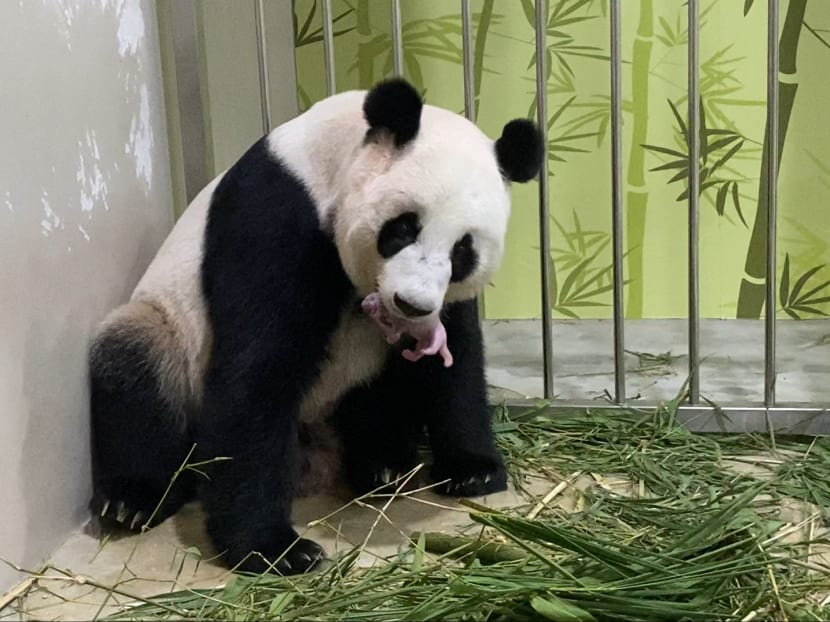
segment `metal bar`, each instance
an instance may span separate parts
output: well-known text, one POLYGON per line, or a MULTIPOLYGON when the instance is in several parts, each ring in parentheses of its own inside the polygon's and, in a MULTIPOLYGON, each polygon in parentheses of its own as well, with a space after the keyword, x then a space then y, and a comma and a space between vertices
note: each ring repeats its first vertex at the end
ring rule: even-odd
MULTIPOLYGON (((472 18, 470 8, 470 0, 461 0, 462 49, 464 100, 464 107, 465 117, 472 122, 475 122, 475 100, 473 71, 474 65, 472 30, 472 18)), ((477 298, 479 320, 483 320, 485 316, 484 297, 483 292, 477 298)))
POLYGON ((470 9, 470 0, 461 0, 463 74, 464 92, 465 115, 467 119, 474 121, 475 113, 475 100, 473 70, 474 61, 473 56, 472 25, 472 19, 470 9))
MULTIPOLYGON (((762 406, 752 407, 725 407, 693 406, 682 404, 677 409, 677 422, 694 432, 751 433, 768 433, 771 428, 780 434, 809 435, 830 436, 830 404, 826 407, 817 407, 813 405, 797 404, 767 408, 762 406)), ((553 419, 558 415, 577 415, 600 411, 627 411, 648 412, 662 405, 655 402, 626 406, 597 402, 557 401, 552 404, 549 416, 553 419)), ((539 411, 538 400, 511 400, 504 403, 517 415, 521 417, 522 411, 539 411)))
POLYGON ((698 68, 699 64, 699 16, 697 0, 688 0, 688 94, 689 171, 688 228, 688 329, 689 375, 688 398, 691 405, 699 404, 700 387, 699 382, 699 331, 700 327, 699 314, 699 208, 700 182, 699 170, 700 150, 700 101, 698 68))
POLYGON ((767 197, 766 265, 765 338, 765 381, 764 402, 767 407, 775 407, 776 359, 776 275, 777 199, 778 157, 779 57, 779 42, 778 35, 779 25, 778 0, 768 0, 767 108, 768 146, 767 197))
POLYGON ((611 0, 610 9, 611 32, 610 37, 611 66, 611 139, 612 199, 613 280, 614 363, 615 387, 615 402, 620 405, 626 401, 625 367, 624 353, 623 242, 622 138, 621 37, 621 14, 620 0, 611 0))
POLYGON ((263 131, 266 135, 272 127, 271 114, 270 91, 270 78, 268 69, 266 31, 265 26, 263 0, 254 0, 255 17, 257 40, 257 50, 260 92, 262 115, 263 131))
POLYGON ((336 91, 335 63, 334 54, 333 21, 331 7, 331 0, 322 0, 322 7, 323 33, 323 44, 325 65, 326 87, 327 95, 331 97, 336 91))
POLYGON ((546 40, 547 0, 535 0, 535 23, 536 87, 538 125, 542 134, 545 151, 539 173, 539 219, 540 241, 541 286, 543 333, 543 360, 544 398, 552 398, 554 389, 553 374, 552 305, 550 290, 551 263, 550 250, 550 226, 549 207, 547 145, 546 40))
POLYGON ((392 0, 392 40, 394 73, 398 76, 403 76, 402 26, 400 0, 392 0))

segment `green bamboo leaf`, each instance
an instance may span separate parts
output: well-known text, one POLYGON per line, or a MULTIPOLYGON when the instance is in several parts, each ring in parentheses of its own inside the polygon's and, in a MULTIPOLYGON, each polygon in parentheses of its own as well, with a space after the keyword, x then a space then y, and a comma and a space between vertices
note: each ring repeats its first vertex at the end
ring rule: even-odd
POLYGON ((558 305, 553 305, 553 309, 558 312, 572 319, 578 320, 580 318, 576 313, 565 307, 558 305))
POLYGON ((726 138, 715 141, 708 146, 709 151, 715 151, 741 138, 740 134, 733 134, 730 132, 732 135, 726 138))
POLYGON ((302 40, 306 35, 317 10, 317 2, 318 1, 314 0, 309 13, 297 38, 298 40, 302 40))
POLYGON ((680 127, 681 133, 685 138, 687 143, 689 142, 688 131, 686 124, 683 119, 673 102, 671 100, 667 100, 672 112, 676 119, 680 127))
POLYGON ((593 1, 591 0, 578 0, 566 8, 564 5, 568 3, 564 0, 557 6, 562 7, 562 11, 560 12, 556 10, 554 12, 554 16, 556 19, 556 23, 561 23, 561 19, 573 13, 593 1))
POLYGON ((799 304, 801 305, 794 305, 790 308, 806 313, 810 313, 816 315, 825 316, 825 317, 829 315, 825 312, 816 308, 799 304))
POLYGON ((741 221, 747 229, 748 228, 748 224, 743 214, 740 206, 739 191, 738 182, 733 180, 732 185, 732 193, 733 203, 737 213, 741 221))
MULTIPOLYGON (((580 296, 573 296, 569 299, 568 304, 572 305, 579 305, 587 302, 587 299, 596 297, 611 291, 613 290, 613 283, 593 289, 580 296)), ((603 306, 607 306, 607 303, 594 303, 603 306)))
POLYGON ((744 143, 742 139, 740 142, 735 145, 714 164, 713 164, 711 168, 711 172, 713 172, 721 166, 727 162, 740 150, 744 143))
POLYGON ((721 185, 717 192, 715 205, 716 211, 719 216, 723 216, 725 212, 725 206, 727 193, 729 189, 729 184, 728 182, 721 185))
POLYGON ((533 597, 530 602, 532 608, 545 619, 555 622, 596 622, 596 618, 587 611, 573 604, 563 600, 551 594, 547 594, 546 598, 537 597, 533 597))
POLYGON ((792 289, 791 295, 791 299, 798 302, 799 295, 806 282, 814 275, 824 267, 824 265, 818 265, 806 271, 796 282, 792 289))
POLYGON ((649 150, 680 158, 686 161, 688 160, 687 154, 668 148, 660 146, 655 145, 643 144, 642 147, 649 150))
POLYGON ((706 140, 707 132, 706 111, 702 97, 701 97, 699 102, 700 118, 699 136, 700 148, 700 154, 704 165, 707 161, 710 148, 706 140))
POLYGON ((812 289, 806 293, 802 295, 802 301, 808 299, 825 288, 830 285, 830 281, 827 281, 812 289))
POLYGON ((569 273, 564 282, 560 294, 560 302, 568 300, 568 294, 578 278, 580 277, 584 269, 592 263, 594 257, 589 257, 584 260, 574 267, 570 273, 569 273))
POLYGON ((743 12, 744 16, 746 16, 751 8, 752 8, 754 1, 755 0, 745 0, 743 12))
POLYGON ((796 312, 789 308, 783 308, 783 311, 789 315, 792 319, 798 320, 802 319, 796 312))
POLYGON ((677 160, 671 161, 662 165, 649 169, 649 170, 653 172, 673 169, 678 168, 688 168, 688 159, 683 159, 681 160, 677 160))
POLYGON ((420 65, 416 55, 412 52, 408 50, 404 50, 403 59, 407 69, 407 71, 410 76, 413 83, 418 86, 424 86, 424 80, 420 65))
POLYGON ((536 23, 535 16, 535 9, 532 0, 521 0, 522 7, 527 21, 531 28, 535 30, 536 23))
POLYGON ((789 253, 785 254, 785 259, 782 271, 782 274, 780 286, 779 298, 781 306, 785 309, 791 305, 788 304, 790 299, 789 292, 790 268, 789 253))
POLYGON ((800 300, 798 304, 803 305, 811 305, 813 306, 830 302, 830 296, 820 297, 822 298, 810 299, 804 299, 800 300))
POLYGON ((687 165, 672 177, 667 183, 673 183, 682 179, 689 177, 690 172, 687 165))

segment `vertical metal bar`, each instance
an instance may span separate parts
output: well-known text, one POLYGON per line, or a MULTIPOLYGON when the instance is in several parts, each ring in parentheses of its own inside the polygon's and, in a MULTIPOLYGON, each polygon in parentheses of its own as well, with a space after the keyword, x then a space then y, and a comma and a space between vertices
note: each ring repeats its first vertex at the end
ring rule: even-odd
MULTIPOLYGON (((475 123, 475 100, 473 70, 474 66, 472 31, 472 18, 470 8, 470 0, 461 0, 462 49, 464 97, 464 107, 465 117, 475 123)), ((484 299, 483 292, 478 298, 478 312, 479 320, 483 320, 485 316, 484 299)))
POLYGON ((546 51, 547 0, 535 0, 535 25, 536 87, 538 125, 542 134, 545 152, 539 172, 539 218, 540 240, 541 283, 543 334, 543 361, 544 395, 546 399, 552 398, 554 389, 553 378, 552 306, 550 291, 551 261, 550 254, 550 232, 547 147, 547 99, 546 84, 547 80, 546 51))
POLYGON ((467 119, 474 121, 475 111, 473 71, 473 63, 472 19, 470 9, 470 0, 461 0, 462 38, 464 95, 465 115, 467 119))
POLYGON ((778 161, 779 55, 779 41, 778 37, 779 25, 778 0, 768 0, 767 106, 768 139, 768 157, 767 186, 766 261, 765 342, 765 391, 764 402, 766 407, 775 407, 776 359, 776 313, 777 191, 778 161))
POLYGON ((331 6, 331 0, 322 0, 323 40, 327 95, 331 97, 336 91, 335 66, 334 51, 333 26, 331 6))
POLYGON ((263 132, 267 134, 270 130, 272 126, 271 115, 270 92, 270 78, 268 69, 266 31, 265 26, 263 0, 254 0, 255 17, 257 40, 257 50, 260 92, 262 115, 263 132))
POLYGON ((688 120, 689 146, 688 253, 688 339, 689 361, 689 403, 696 406, 699 401, 700 386, 699 381, 699 253, 699 206, 700 184, 699 170, 700 150, 700 100, 698 67, 699 63, 699 16, 697 0, 688 0, 688 120))
POLYGON ((623 202, 622 179, 622 105, 621 82, 621 0, 611 0, 610 7, 611 32, 610 37, 611 65, 611 146, 612 192, 613 285, 614 360, 615 392, 615 403, 620 404, 625 403, 626 393, 624 351, 623 248, 623 202))
POLYGON ((402 26, 400 0, 392 0, 392 40, 394 73, 398 76, 403 76, 402 26))

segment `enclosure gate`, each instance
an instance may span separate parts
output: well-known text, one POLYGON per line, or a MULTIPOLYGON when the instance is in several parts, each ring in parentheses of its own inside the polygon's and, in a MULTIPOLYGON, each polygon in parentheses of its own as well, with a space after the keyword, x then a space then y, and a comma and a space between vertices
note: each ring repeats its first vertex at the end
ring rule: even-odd
MULTIPOLYGON (((830 407, 811 404, 779 405, 776 401, 776 234, 777 212, 779 68, 779 0, 767 0, 767 131, 771 139, 767 142, 767 204, 758 207, 766 210, 765 334, 763 405, 717 407, 701 402, 699 378, 699 196, 700 182, 698 164, 700 152, 699 61, 699 0, 687 0, 688 44, 689 193, 688 206, 688 391, 678 410, 678 418, 694 430, 765 431, 772 429, 794 433, 828 433, 822 425, 822 415, 830 415, 830 407)), ((614 384, 613 400, 601 407, 614 409, 640 407, 627 401, 624 352, 623 277, 623 210, 621 142, 622 114, 621 81, 621 0, 610 0, 611 116, 612 228, 613 276, 614 384)), ((538 209, 540 240, 544 398, 564 409, 597 409, 597 404, 552 399, 554 394, 553 358, 554 350, 550 280, 551 267, 548 170, 546 153, 538 178, 538 209)), ((536 90, 538 123, 547 148, 546 33, 545 28, 548 0, 535 0, 536 34, 536 90)), ((465 116, 472 120, 474 112, 472 22, 470 0, 459 0, 461 7, 465 116)), ((271 130, 268 100, 269 87, 262 0, 255 0, 259 67, 264 132, 271 130)), ((327 95, 335 94, 336 88, 331 0, 322 0, 323 41, 327 95)), ((390 0, 392 11, 392 41, 394 74, 403 75, 402 30, 400 0, 390 0)), ((516 402, 513 406, 528 406, 528 402, 516 402)))

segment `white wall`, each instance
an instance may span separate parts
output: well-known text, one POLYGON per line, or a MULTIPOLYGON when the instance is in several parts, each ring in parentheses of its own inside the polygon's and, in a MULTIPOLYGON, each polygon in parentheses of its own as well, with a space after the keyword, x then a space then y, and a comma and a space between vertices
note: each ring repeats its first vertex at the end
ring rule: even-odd
MULTIPOLYGON (((85 354, 91 330, 109 309, 125 300, 172 224, 172 205, 155 11, 153 0, 1 0, 0 5, 0 199, 0 556, 32 568, 84 520, 89 492, 88 403, 85 354)), ((0 593, 17 579, 16 575, 0 563, 0 593)))

